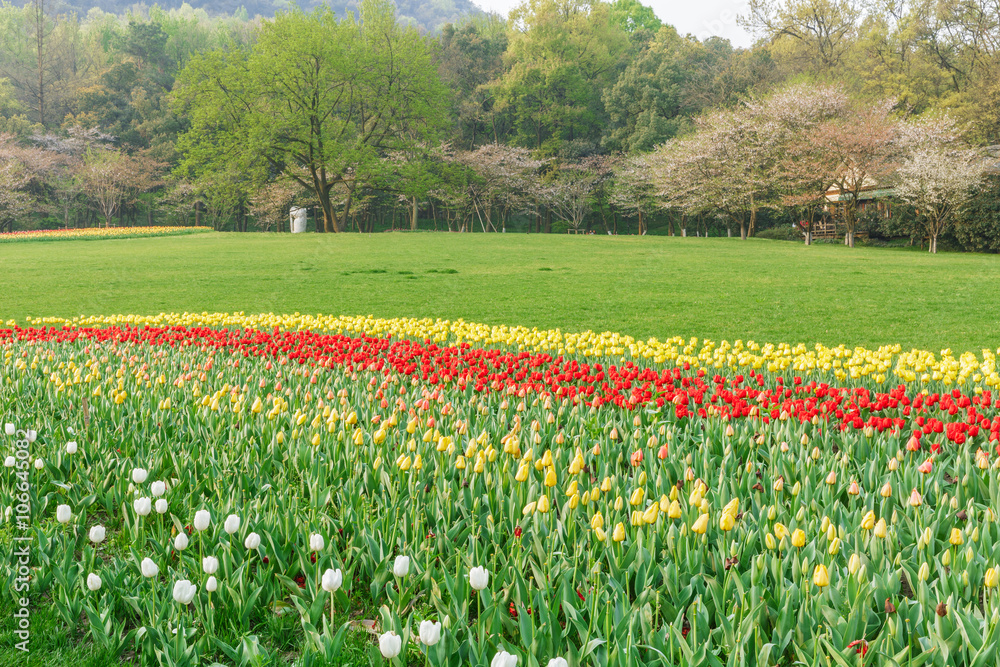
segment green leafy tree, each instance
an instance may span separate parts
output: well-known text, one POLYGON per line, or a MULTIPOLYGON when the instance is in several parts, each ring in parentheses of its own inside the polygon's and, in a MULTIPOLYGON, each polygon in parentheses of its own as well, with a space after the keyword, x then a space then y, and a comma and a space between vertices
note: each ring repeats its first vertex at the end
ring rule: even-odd
POLYGON ((505 57, 509 70, 493 84, 499 108, 508 111, 514 119, 515 142, 550 155, 558 153, 561 143, 582 139, 598 142, 605 114, 600 93, 616 79, 629 45, 627 33, 612 19, 609 6, 601 1, 578 0, 529 0, 512 11, 509 48, 505 57))
POLYGON ((687 121, 686 117, 698 111, 696 100, 689 89, 698 71, 698 63, 708 58, 708 51, 697 41, 679 36, 673 27, 663 26, 641 56, 628 65, 613 86, 604 91, 603 99, 610 121, 610 129, 604 139, 605 145, 614 150, 633 151, 647 151, 677 134, 687 121))
POLYGON ((349 213, 354 191, 386 168, 386 154, 431 140, 443 122, 448 96, 435 67, 427 43, 413 30, 398 26, 392 4, 388 0, 364 0, 359 23, 350 16, 338 22, 327 8, 307 14, 299 10, 279 14, 273 22, 264 22, 254 45, 249 50, 215 51, 193 59, 179 76, 176 94, 178 110, 189 115, 191 126, 178 143, 185 156, 182 169, 194 173, 226 169, 235 164, 260 179, 268 169, 287 174, 316 196, 323 212, 322 231, 340 231, 349 213), (331 194, 336 187, 347 190, 339 213, 331 194))

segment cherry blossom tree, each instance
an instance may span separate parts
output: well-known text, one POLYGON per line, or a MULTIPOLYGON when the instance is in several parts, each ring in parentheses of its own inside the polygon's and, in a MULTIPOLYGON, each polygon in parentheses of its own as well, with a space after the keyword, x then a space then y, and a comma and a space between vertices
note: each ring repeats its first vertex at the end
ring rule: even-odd
POLYGON ((474 218, 478 220, 483 231, 504 229, 506 220, 512 212, 531 212, 535 202, 535 184, 537 171, 545 162, 535 159, 527 149, 511 147, 500 144, 486 144, 472 151, 459 151, 449 158, 469 169, 477 176, 466 181, 468 203, 471 207, 474 218))
POLYGON ((963 145, 957 128, 953 120, 946 116, 906 124, 903 129, 903 141, 908 149, 900 163, 897 174, 896 195, 919 211, 924 221, 926 232, 930 238, 929 251, 936 254, 938 238, 951 223, 956 213, 972 196, 985 177, 985 162, 978 152, 963 145))
POLYGON ((888 99, 875 102, 855 101, 845 113, 820 123, 807 137, 812 146, 807 152, 814 157, 813 169, 820 174, 829 174, 830 184, 838 190, 843 207, 846 229, 845 244, 854 247, 860 197, 863 191, 889 182, 895 173, 905 149, 901 136, 902 124, 894 115, 895 101, 888 99))

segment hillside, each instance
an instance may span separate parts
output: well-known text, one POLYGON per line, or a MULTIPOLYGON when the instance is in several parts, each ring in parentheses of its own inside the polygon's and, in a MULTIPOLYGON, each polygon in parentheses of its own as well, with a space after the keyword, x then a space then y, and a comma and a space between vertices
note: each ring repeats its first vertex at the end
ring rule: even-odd
MULTIPOLYGON (((399 17, 401 21, 413 24, 425 31, 435 31, 447 23, 453 23, 465 16, 482 13, 481 9, 470 0, 396 0, 399 17)), ((162 0, 156 4, 165 9, 179 8, 184 4, 203 9, 211 14, 234 14, 245 8, 247 16, 273 16, 276 11, 290 7, 292 3, 286 0, 192 0, 186 3, 181 0, 162 0)), ((141 11, 144 5, 124 0, 69 0, 61 4, 60 10, 74 11, 83 17, 91 8, 98 8, 106 12, 118 14, 137 9, 141 11)), ((328 3, 339 17, 357 11, 358 0, 332 0, 328 3)), ((299 5, 308 10, 322 4, 322 0, 303 0, 299 5)))

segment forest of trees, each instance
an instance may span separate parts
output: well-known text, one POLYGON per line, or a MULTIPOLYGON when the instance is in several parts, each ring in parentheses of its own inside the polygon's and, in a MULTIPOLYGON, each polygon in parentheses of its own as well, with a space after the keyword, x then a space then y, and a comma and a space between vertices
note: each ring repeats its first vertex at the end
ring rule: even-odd
POLYGON ((644 233, 800 236, 791 224, 824 216, 826 189, 833 184, 848 196, 873 183, 897 188, 891 217, 873 216, 849 203, 841 208, 848 243, 858 234, 983 251, 1000 251, 996 177, 984 175, 983 147, 1000 143, 1000 7, 985 0, 940 3, 927 0, 751 0, 741 22, 758 37, 753 49, 734 48, 727 40, 681 35, 637 0, 526 0, 505 18, 479 12, 468 2, 409 3, 374 0, 292 8, 280 2, 205 8, 133 6, 123 14, 34 0, 0 7, 0 230, 88 225, 203 224, 222 230, 286 230, 289 206, 307 206, 316 232, 373 231, 394 228, 464 231, 644 233))

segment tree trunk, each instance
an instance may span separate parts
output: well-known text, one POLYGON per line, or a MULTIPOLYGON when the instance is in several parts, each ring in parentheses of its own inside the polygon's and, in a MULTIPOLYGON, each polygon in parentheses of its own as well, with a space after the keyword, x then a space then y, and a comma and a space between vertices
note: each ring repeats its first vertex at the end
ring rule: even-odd
POLYGON ((641 209, 638 211, 639 223, 639 235, 645 235, 645 230, 642 210, 641 209))
POLYGON ((741 218, 740 223, 740 230, 741 240, 747 240, 748 236, 745 222, 741 218))
POLYGON ((412 213, 411 217, 410 226, 411 231, 416 231, 418 228, 418 206, 417 199, 414 195, 412 198, 412 213))
POLYGON ((732 230, 730 225, 727 225, 727 237, 730 238, 732 237, 732 230))
POLYGON ((810 227, 806 232, 805 241, 805 245, 809 246, 810 244, 811 246, 812 238, 812 234, 811 225, 810 227))
POLYGON ((938 236, 935 234, 931 236, 929 247, 929 252, 933 254, 937 254, 937 240, 938 236))

